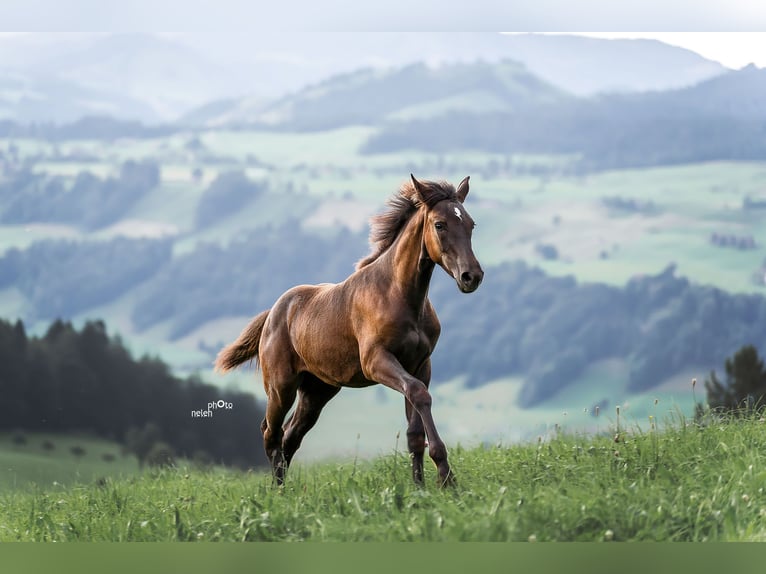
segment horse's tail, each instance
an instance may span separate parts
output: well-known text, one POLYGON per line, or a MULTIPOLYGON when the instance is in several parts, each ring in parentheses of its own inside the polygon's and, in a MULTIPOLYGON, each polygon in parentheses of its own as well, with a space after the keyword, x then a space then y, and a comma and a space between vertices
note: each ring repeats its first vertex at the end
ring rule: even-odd
POLYGON ((258 359, 259 345, 262 331, 266 320, 270 311, 268 310, 256 316, 245 328, 235 341, 220 351, 215 362, 215 370, 221 372, 226 372, 249 360, 254 359, 257 367, 258 359))

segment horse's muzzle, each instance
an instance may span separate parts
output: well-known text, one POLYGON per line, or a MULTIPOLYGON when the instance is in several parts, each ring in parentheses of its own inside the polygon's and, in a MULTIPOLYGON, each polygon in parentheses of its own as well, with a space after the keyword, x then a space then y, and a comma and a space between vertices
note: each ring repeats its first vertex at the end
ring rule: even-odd
POLYGON ((457 282, 460 290, 464 293, 470 293, 476 290, 482 281, 483 280, 484 272, 480 268, 473 271, 466 271, 461 274, 457 282))

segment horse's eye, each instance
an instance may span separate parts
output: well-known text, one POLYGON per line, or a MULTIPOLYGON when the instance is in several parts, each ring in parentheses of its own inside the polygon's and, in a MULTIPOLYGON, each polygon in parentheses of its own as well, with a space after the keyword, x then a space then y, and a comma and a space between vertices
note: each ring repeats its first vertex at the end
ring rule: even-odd
POLYGON ((440 222, 436 222, 435 224, 435 228, 438 232, 446 228, 445 227, 444 223, 440 222))

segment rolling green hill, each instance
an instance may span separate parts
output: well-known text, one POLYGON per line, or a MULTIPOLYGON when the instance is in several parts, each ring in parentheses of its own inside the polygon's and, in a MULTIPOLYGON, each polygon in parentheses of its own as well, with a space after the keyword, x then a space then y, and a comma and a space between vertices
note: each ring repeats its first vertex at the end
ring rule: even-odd
POLYGON ((766 154, 763 133, 766 93, 766 70, 749 67, 736 72, 729 72, 691 87, 673 91, 607 95, 588 99, 564 99, 521 111, 488 109, 481 114, 455 110, 437 117, 419 116, 407 122, 389 122, 365 144, 364 151, 375 154, 415 149, 437 153, 457 153, 466 149, 503 154, 569 154, 577 157, 575 168, 582 172, 727 160, 765 160, 766 154))
POLYGON ((0 68, 0 120, 9 119, 25 123, 30 122, 72 122, 86 115, 101 114, 108 114, 130 119, 154 119, 155 115, 148 104, 135 97, 81 84, 75 81, 52 77, 40 77, 27 74, 22 71, 5 71, 0 68))
MULTIPOLYGON (((285 97, 269 105, 250 106, 234 101, 228 110, 211 109, 205 121, 206 125, 250 125, 271 126, 292 130, 321 130, 353 125, 376 125, 388 120, 404 121, 416 118, 438 117, 456 111, 478 114, 500 111, 507 112, 524 110, 542 104, 551 104, 572 99, 565 92, 537 78, 521 64, 508 60, 493 64, 481 62, 467 64, 449 64, 430 66, 421 63, 393 69, 365 69, 334 77, 285 97)), ((198 122, 202 115, 201 110, 194 115, 198 122)))

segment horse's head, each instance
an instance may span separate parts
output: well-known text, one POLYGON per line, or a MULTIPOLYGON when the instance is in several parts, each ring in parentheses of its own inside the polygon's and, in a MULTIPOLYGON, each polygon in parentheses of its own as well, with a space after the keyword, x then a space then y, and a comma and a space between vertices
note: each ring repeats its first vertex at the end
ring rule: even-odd
POLYGON ((439 199, 428 185, 423 184, 411 175, 413 184, 420 200, 427 208, 424 225, 424 242, 429 258, 444 269, 455 280, 461 292, 468 293, 475 291, 483 279, 484 273, 472 250, 471 238, 475 223, 462 205, 469 191, 469 177, 464 178, 456 189, 454 197, 439 199))

